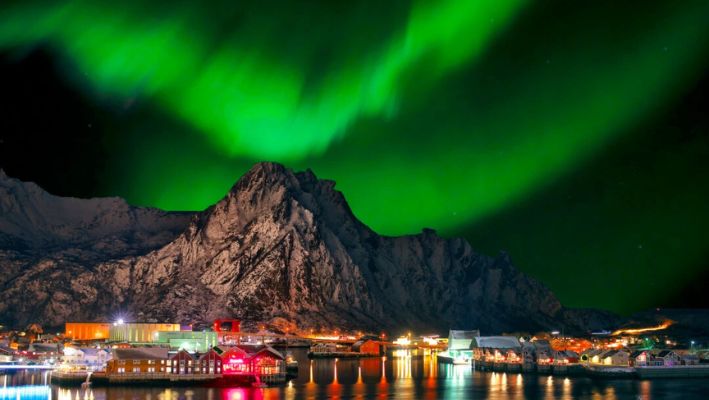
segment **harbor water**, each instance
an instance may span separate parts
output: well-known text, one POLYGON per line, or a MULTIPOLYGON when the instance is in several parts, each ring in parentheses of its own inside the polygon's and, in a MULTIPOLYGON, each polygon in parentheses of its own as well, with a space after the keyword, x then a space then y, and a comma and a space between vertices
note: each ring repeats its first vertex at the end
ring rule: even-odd
POLYGON ((26 371, 2 372, 0 376, 0 400, 18 399, 39 400, 90 400, 179 400, 313 399, 550 399, 706 399, 709 393, 709 379, 667 379, 649 380, 627 379, 593 379, 586 377, 550 377, 545 375, 472 371, 472 367, 441 364, 432 356, 412 356, 405 352, 389 357, 344 360, 322 359, 309 360, 304 350, 294 350, 293 355, 299 362, 299 375, 284 386, 266 388, 166 387, 93 387, 86 389, 53 385, 47 371, 26 371))

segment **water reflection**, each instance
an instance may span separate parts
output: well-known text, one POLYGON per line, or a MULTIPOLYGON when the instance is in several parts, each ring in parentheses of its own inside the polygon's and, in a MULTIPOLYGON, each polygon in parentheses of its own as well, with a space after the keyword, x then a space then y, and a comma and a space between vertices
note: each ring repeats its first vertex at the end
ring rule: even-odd
POLYGON ((709 390, 709 382, 705 380, 672 380, 650 381, 620 380, 593 380, 586 378, 533 375, 498 372, 473 372, 469 366, 456 366, 438 363, 435 356, 403 352, 383 357, 363 359, 310 360, 303 353, 294 353, 300 364, 299 376, 283 387, 261 389, 245 388, 176 387, 172 388, 95 387, 85 390, 78 388, 61 388, 49 384, 48 375, 37 372, 1 375, 0 400, 19 399, 40 400, 181 400, 316 399, 336 398, 343 399, 467 399, 471 398, 500 400, 545 399, 561 400, 574 399, 660 399, 681 393, 682 400, 704 399, 709 390))

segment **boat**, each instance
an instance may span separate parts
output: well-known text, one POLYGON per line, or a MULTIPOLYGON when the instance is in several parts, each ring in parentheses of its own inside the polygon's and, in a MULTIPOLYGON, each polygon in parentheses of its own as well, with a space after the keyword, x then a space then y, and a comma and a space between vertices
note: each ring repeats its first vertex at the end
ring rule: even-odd
POLYGON ((293 354, 288 353, 286 356, 285 360, 286 368, 286 373, 289 375, 293 376, 297 376, 298 374, 298 369, 299 365, 297 359, 296 361, 292 355, 293 354))
POLYGON ((437 358, 438 362, 447 364, 460 365, 472 365, 472 358, 464 353, 460 352, 453 354, 449 353, 448 350, 437 353, 437 358))

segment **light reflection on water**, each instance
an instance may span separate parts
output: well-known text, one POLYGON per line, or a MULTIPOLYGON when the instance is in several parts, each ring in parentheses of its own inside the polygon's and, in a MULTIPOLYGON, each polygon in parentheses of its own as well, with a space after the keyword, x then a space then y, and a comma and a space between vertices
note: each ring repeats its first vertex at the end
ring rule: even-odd
POLYGON ((300 361, 299 376, 284 386, 264 389, 188 387, 160 388, 136 387, 97 387, 87 390, 76 388, 60 388, 49 384, 47 372, 19 372, 1 376, 0 400, 45 400, 176 400, 319 399, 331 398, 346 399, 468 399, 514 400, 531 399, 567 400, 574 399, 680 399, 685 400, 704 399, 709 391, 709 380, 594 380, 586 378, 534 375, 524 375, 520 373, 474 372, 469 366, 438 364, 434 357, 407 352, 380 358, 327 360, 308 360, 304 351, 294 351, 293 355, 300 361))

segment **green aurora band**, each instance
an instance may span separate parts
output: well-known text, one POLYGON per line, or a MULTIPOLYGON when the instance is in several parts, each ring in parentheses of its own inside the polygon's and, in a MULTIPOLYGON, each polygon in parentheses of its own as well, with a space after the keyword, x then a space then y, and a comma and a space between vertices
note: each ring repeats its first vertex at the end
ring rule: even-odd
MULTIPOLYGON (((311 168, 319 176, 336 180, 358 217, 383 234, 415 233, 427 225, 448 234, 460 232, 528 199, 571 173, 690 84, 703 69, 709 33, 709 2, 701 1, 618 7, 616 12, 595 11, 563 2, 552 3, 563 11, 563 21, 544 8, 516 0, 415 2, 374 2, 341 6, 286 1, 277 9, 247 3, 233 12, 230 1, 207 10, 187 4, 145 6, 133 1, 117 6, 88 0, 56 3, 24 2, 0 8, 0 48, 46 45, 65 61, 66 75, 98 99, 114 105, 136 100, 148 116, 128 121, 111 145, 115 156, 107 174, 108 192, 126 197, 132 203, 176 210, 202 209, 217 201, 237 178, 257 160, 281 161, 296 169, 311 168)), ((622 298, 602 306, 619 309, 622 298)), ((693 262, 700 254, 691 253, 683 263, 693 262)))
MULTIPOLYGON (((91 84, 114 91, 118 96, 129 96, 135 93, 153 98, 209 136, 219 148, 229 154, 271 159, 298 159, 313 153, 322 153, 333 140, 342 135, 352 122, 364 116, 382 116, 393 112, 402 91, 400 78, 414 64, 426 59, 428 79, 434 79, 480 53, 493 34, 505 25, 523 1, 517 0, 449 1, 413 7, 406 28, 389 39, 380 37, 381 47, 360 58, 343 62, 341 68, 326 72, 306 93, 306 71, 300 66, 279 62, 278 53, 265 57, 255 43, 243 43, 244 33, 238 29, 214 48, 215 36, 205 33, 210 20, 194 18, 194 10, 180 4, 162 16, 163 10, 149 10, 134 4, 109 7, 92 1, 76 1, 49 6, 31 7, 24 5, 7 12, 0 26, 0 42, 13 44, 46 40, 77 63, 77 68, 88 73, 91 84), (33 29, 27 29, 27 20, 33 21, 33 29)), ((270 24, 255 17, 260 22, 266 30, 270 24)))

